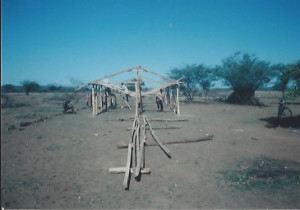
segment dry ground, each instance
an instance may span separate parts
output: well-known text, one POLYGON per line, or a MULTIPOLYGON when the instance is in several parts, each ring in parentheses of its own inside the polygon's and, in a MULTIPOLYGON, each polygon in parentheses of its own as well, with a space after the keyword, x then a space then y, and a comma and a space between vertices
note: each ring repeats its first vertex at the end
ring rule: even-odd
MULTIPOLYGON (((168 158, 159 147, 146 147, 146 167, 151 168, 151 174, 142 176, 140 182, 131 177, 130 189, 126 191, 122 188, 123 174, 113 175, 108 173, 109 167, 125 166, 127 155, 127 149, 117 149, 116 144, 120 142, 128 143, 131 133, 126 130, 133 122, 125 120, 134 116, 134 111, 126 108, 111 110, 92 118, 91 109, 84 109, 84 95, 77 94, 73 103, 78 110, 77 114, 60 115, 63 99, 72 96, 61 93, 18 94, 8 94, 1 102, 13 108, 2 108, 1 139, 1 206, 5 208, 78 208, 114 209, 121 208, 149 208, 153 209, 170 208, 187 209, 194 208, 300 208, 300 162, 299 99, 289 106, 293 111, 294 119, 283 119, 281 127, 276 120, 279 92, 259 92, 255 94, 267 106, 259 107, 231 105, 214 101, 211 96, 205 104, 200 97, 193 103, 181 103, 181 116, 177 117, 167 107, 163 113, 157 113, 153 98, 145 98, 145 114, 149 118, 188 118, 187 122, 152 122, 153 127, 166 126, 181 126, 181 129, 155 131, 163 142, 187 139, 196 139, 210 133, 214 135, 214 140, 195 143, 166 145, 172 152, 172 158, 168 158)), ((225 92, 217 94, 219 99, 229 94, 225 92)), ((151 136, 147 134, 148 142, 153 142, 151 136)), ((119 107, 125 105, 119 100, 119 107)))

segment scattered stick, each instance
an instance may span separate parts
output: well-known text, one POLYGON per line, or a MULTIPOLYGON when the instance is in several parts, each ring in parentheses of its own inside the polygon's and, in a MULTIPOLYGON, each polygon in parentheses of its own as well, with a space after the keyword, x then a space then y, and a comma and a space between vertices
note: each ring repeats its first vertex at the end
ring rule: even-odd
POLYGON ((155 134, 154 130, 152 128, 151 124, 150 124, 148 119, 146 117, 145 119, 149 127, 151 132, 150 132, 155 141, 156 141, 162 150, 166 153, 169 158, 171 158, 171 153, 169 149, 164 145, 162 143, 159 139, 155 134))
MULTIPOLYGON (((170 126, 166 127, 157 127, 151 128, 156 130, 161 129, 179 129, 182 127, 178 126, 170 126)), ((127 130, 131 130, 133 128, 128 127, 127 130)), ((146 127, 147 130, 150 130, 150 127, 146 127)))
MULTIPOLYGON (((178 141, 167 142, 163 143, 166 145, 167 144, 173 144, 190 143, 194 143, 198 142, 205 141, 213 140, 214 135, 207 135, 209 136, 198 138, 200 139, 186 139, 178 141)), ((117 145, 118 149, 128 148, 128 144, 124 143, 118 143, 117 145)), ((146 143, 145 146, 158 146, 158 144, 156 143, 146 143)))

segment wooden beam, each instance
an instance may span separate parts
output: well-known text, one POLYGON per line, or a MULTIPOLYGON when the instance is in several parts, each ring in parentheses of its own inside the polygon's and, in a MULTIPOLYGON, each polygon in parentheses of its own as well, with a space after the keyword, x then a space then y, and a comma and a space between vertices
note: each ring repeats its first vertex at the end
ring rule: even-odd
MULTIPOLYGON (((118 174, 127 172, 126 171, 126 167, 112 167, 114 168, 109 168, 109 173, 114 174, 118 174)), ((149 174, 151 173, 150 168, 142 168, 140 172, 143 174, 149 174)), ((135 173, 134 169, 132 168, 130 168, 130 171, 132 174, 135 173)))
POLYGON ((130 110, 131 108, 131 107, 127 101, 125 100, 127 99, 123 99, 125 103, 128 107, 130 110))
MULTIPOLYGON (((206 135, 208 136, 197 138, 199 139, 187 139, 176 141, 167 142, 163 143, 166 145, 167 144, 174 144, 191 143, 197 143, 197 142, 213 140, 214 135, 206 135)), ((128 146, 128 144, 124 143, 118 143, 117 146, 118 150, 119 149, 127 148, 128 146)), ((146 143, 145 146, 158 146, 158 144, 156 143, 146 143)))
POLYGON ((177 80, 170 80, 172 81, 159 87, 149 91, 144 92, 142 95, 145 96, 157 93, 160 89, 163 89, 174 84, 178 84, 182 78, 181 78, 177 80))
POLYGON ((131 68, 130 68, 123 70, 117 72, 107 76, 101 78, 87 83, 77 88, 75 91, 77 91, 86 87, 92 84, 94 84, 100 81, 114 76, 127 72, 129 72, 137 68, 138 67, 133 67, 131 68))
POLYGON ((145 72, 150 73, 154 75, 158 76, 164 79, 171 81, 172 79, 162 74, 158 73, 154 71, 149 70, 141 67, 138 67, 141 69, 145 72))
MULTIPOLYGON (((139 176, 141 170, 141 166, 142 160, 144 149, 144 140, 142 139, 140 139, 140 132, 139 130, 140 126, 139 124, 138 131, 138 135, 139 133, 137 140, 139 147, 138 145, 137 152, 138 150, 137 155, 137 164, 135 170, 135 177, 139 176)), ((142 128, 142 133, 143 131, 144 127, 143 125, 142 128)))
POLYGON ((145 119, 149 127, 151 132, 150 132, 155 141, 157 142, 160 147, 166 154, 170 159, 171 157, 171 153, 169 149, 164 145, 162 143, 158 137, 156 135, 153 129, 152 128, 152 127, 148 119, 146 117, 145 119))
POLYGON ((169 119, 155 118, 151 118, 153 119, 149 119, 149 121, 161 121, 172 122, 176 122, 187 121, 190 119, 169 119))
POLYGON ((125 189, 128 189, 129 183, 129 175, 131 166, 132 150, 132 143, 129 143, 128 148, 127 161, 125 169, 125 174, 124 178, 123 185, 125 189))

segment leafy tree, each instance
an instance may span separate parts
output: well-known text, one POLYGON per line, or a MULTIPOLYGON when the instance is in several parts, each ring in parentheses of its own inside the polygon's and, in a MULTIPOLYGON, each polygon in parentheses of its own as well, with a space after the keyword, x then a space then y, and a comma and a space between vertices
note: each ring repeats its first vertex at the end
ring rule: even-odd
POLYGON ((254 56, 252 56, 246 53, 241 53, 239 52, 223 60, 223 65, 217 68, 217 75, 224 79, 227 85, 231 86, 234 92, 227 98, 227 102, 231 103, 242 104, 253 104, 257 105, 259 103, 255 98, 255 90, 256 90, 264 85, 269 82, 274 75, 272 69, 267 62, 259 60, 254 56))
POLYGON ((38 83, 31 81, 26 80, 20 83, 23 85, 24 90, 27 96, 28 94, 29 96, 29 92, 39 91, 40 89, 40 85, 38 83))
POLYGON ((173 79, 179 79, 183 77, 184 77, 181 81, 185 83, 185 85, 180 87, 184 94, 188 100, 193 100, 194 95, 196 91, 196 85, 197 83, 195 82, 194 75, 195 66, 193 65, 187 65, 186 67, 182 69, 176 68, 171 70, 169 74, 168 72, 169 77, 173 79))
POLYGON ((193 70, 193 74, 195 82, 196 83, 201 87, 205 97, 205 101, 206 100, 208 93, 208 92, 212 85, 212 81, 216 80, 216 75, 215 77, 213 69, 205 66, 201 64, 202 65, 195 66, 195 69, 193 70))
POLYGON ((295 63, 290 65, 288 65, 287 71, 289 76, 291 77, 292 87, 289 89, 288 94, 291 98, 295 98, 295 97, 300 95, 300 60, 295 63))
POLYGON ((57 92, 62 90, 62 87, 61 86, 51 85, 48 87, 48 90, 51 92, 57 92))
POLYGON ((283 98, 284 97, 294 98, 298 95, 300 95, 300 61, 297 62, 293 64, 291 64, 283 65, 285 64, 278 64, 271 67, 277 72, 276 80, 278 81, 275 84, 275 89, 282 91, 283 98))
POLYGON ((185 85, 182 89, 187 99, 192 100, 196 92, 197 88, 197 84, 203 91, 206 98, 208 91, 212 85, 212 82, 215 78, 213 73, 213 69, 207 67, 201 64, 199 65, 188 65, 184 68, 180 69, 172 69, 170 73, 168 74, 171 78, 176 79, 180 79, 178 78, 184 77, 185 78, 181 80, 185 83, 185 85))
POLYGON ((2 88, 2 92, 8 93, 15 92, 16 92, 16 87, 14 85, 10 84, 5 84, 7 85, 3 85, 2 88))

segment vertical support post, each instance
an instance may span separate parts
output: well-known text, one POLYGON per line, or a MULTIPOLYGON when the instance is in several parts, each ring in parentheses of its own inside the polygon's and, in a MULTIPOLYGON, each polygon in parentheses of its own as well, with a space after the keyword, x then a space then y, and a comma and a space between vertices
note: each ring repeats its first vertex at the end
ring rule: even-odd
POLYGON ((104 111, 103 110, 103 102, 102 89, 102 85, 100 85, 99 91, 100 95, 99 93, 100 101, 100 112, 104 111))
POLYGON ((98 85, 95 85, 95 115, 98 115, 98 85))
MULTIPOLYGON (((107 97, 108 94, 106 90, 105 92, 105 111, 107 111, 108 105, 108 95, 107 97)), ((106 88, 107 88, 107 87, 106 86, 106 88)))
POLYGON ((178 89, 179 85, 177 83, 176 91, 176 95, 177 95, 176 99, 177 109, 177 115, 180 116, 180 112, 179 101, 179 87, 178 89))
POLYGON ((93 116, 95 116, 95 89, 93 84, 92 86, 92 104, 93 116))
POLYGON ((136 111, 135 115, 136 117, 139 115, 139 111, 138 102, 139 104, 138 95, 138 91, 139 87, 138 82, 139 81, 135 82, 135 86, 136 98, 136 111))

